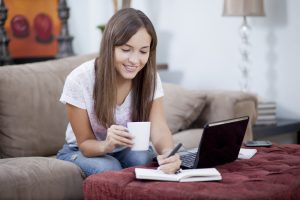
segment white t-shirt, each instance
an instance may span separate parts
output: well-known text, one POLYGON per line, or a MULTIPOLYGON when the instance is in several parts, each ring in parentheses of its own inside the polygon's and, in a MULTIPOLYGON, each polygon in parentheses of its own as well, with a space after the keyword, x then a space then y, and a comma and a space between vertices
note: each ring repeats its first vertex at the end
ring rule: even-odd
MULTIPOLYGON (((62 94, 60 100, 63 104, 68 103, 82 109, 88 110, 87 111, 89 119, 93 132, 95 136, 98 140, 105 140, 106 138, 107 131, 97 120, 94 109, 94 103, 93 94, 95 75, 95 67, 94 69, 95 58, 82 64, 78 67, 73 70, 67 77, 64 86, 62 94)), ((115 117, 115 121, 117 125, 127 126, 127 122, 131 121, 131 117, 132 103, 132 92, 130 92, 121 105, 116 107, 115 117)), ((68 124, 66 134, 66 142, 71 146, 77 146, 76 138, 69 122, 68 124)), ((161 97, 164 95, 161 81, 159 75, 157 74, 156 88, 155 90, 154 99, 161 97)))

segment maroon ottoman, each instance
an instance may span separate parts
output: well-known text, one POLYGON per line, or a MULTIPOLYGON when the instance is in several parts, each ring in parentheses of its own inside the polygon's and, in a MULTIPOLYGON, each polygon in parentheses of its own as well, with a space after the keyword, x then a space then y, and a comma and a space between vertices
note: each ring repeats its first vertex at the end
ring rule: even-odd
POLYGON ((221 172, 223 179, 221 182, 193 182, 188 183, 170 182, 151 181, 135 180, 134 168, 130 168, 119 171, 112 171, 90 176, 84 182, 84 196, 86 200, 105 199, 142 199, 140 200, 150 199, 157 200, 170 199, 174 200, 179 199, 228 200, 236 199, 241 200, 295 200, 300 199, 300 145, 274 145, 269 148, 258 148, 258 152, 251 160, 240 160, 217 167, 217 169, 221 172))

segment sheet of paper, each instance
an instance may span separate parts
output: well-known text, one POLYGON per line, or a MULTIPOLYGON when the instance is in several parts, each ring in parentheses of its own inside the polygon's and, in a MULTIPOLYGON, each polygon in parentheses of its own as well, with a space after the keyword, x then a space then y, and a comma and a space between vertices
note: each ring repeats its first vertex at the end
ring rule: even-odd
POLYGON ((251 158, 256 154, 257 150, 258 149, 251 149, 241 148, 239 152, 238 159, 249 159, 251 158))

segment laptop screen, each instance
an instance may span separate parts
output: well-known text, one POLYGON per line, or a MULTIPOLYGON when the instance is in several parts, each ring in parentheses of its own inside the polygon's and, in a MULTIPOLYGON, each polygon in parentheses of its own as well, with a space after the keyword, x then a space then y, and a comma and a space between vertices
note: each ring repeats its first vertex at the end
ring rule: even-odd
POLYGON ((238 155, 246 130, 249 119, 248 115, 247 117, 243 117, 209 124, 204 127, 203 135, 201 139, 195 162, 194 167, 195 168, 213 167, 233 161, 237 159, 238 155))

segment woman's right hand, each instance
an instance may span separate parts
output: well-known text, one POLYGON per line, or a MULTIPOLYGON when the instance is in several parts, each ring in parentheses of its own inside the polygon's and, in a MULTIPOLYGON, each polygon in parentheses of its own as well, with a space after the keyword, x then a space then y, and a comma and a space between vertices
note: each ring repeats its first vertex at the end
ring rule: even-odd
POLYGON ((119 125, 111 125, 110 128, 107 129, 107 136, 105 141, 105 145, 107 152, 111 152, 115 149, 117 145, 129 147, 132 147, 133 145, 133 135, 129 133, 127 128, 123 126, 119 125))

